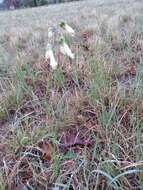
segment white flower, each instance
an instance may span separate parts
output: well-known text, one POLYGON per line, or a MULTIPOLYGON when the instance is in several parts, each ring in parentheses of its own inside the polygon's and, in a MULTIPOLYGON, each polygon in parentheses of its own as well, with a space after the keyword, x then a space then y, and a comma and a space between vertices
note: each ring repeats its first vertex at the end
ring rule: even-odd
POLYGON ((72 59, 74 59, 74 55, 69 47, 65 41, 64 37, 63 39, 62 37, 60 40, 60 49, 61 53, 71 58, 72 59))
POLYGON ((52 48, 50 44, 47 44, 45 56, 45 59, 50 59, 50 65, 54 71, 57 67, 58 65, 58 64, 54 56, 54 54, 52 48))
POLYGON ((69 25, 65 24, 65 30, 71 34, 73 37, 75 34, 75 30, 74 32, 73 27, 72 29, 69 25))
POLYGON ((75 32, 73 28, 67 24, 63 22, 62 23, 61 21, 60 26, 63 28, 69 33, 73 36, 75 35, 75 32))
POLYGON ((53 30, 50 26, 48 29, 48 39, 52 39, 53 35, 53 30))

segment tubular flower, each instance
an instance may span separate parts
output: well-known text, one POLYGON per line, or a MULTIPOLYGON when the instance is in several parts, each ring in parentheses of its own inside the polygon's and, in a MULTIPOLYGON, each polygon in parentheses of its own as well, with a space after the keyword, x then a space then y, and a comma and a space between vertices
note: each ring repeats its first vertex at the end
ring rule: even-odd
POLYGON ((73 28, 64 22, 62 22, 61 21, 60 26, 64 29, 70 34, 73 36, 75 35, 75 32, 73 28))
POLYGON ((49 27, 48 30, 48 39, 52 39, 53 37, 53 31, 52 27, 49 27))
POLYGON ((65 41, 64 37, 63 39, 62 37, 60 40, 60 49, 61 53, 71 58, 72 59, 74 59, 74 55, 69 47, 65 41))
POLYGON ((57 68, 58 64, 54 56, 53 49, 52 51, 52 46, 49 44, 47 44, 45 56, 45 59, 49 59, 50 61, 50 65, 53 70, 55 70, 57 68))

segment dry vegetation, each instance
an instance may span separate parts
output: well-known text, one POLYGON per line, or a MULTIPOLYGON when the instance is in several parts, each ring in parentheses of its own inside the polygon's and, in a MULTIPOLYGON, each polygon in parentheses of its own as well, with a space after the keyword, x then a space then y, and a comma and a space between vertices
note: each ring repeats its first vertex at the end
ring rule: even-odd
POLYGON ((80 3, 70 3, 66 5, 54 6, 0 13, 0 104, 0 165, 1 169, 0 178, 0 190, 57 190, 62 189, 79 190, 139 190, 143 189, 143 92, 143 6, 142 2, 120 3, 96 7, 94 1, 91 0, 80 3), (76 33, 75 39, 69 40, 73 51, 77 57, 72 61, 62 56, 56 48, 56 55, 59 65, 56 71, 52 71, 44 57, 47 40, 47 35, 48 27, 52 25, 56 26, 63 19, 75 29, 76 33))

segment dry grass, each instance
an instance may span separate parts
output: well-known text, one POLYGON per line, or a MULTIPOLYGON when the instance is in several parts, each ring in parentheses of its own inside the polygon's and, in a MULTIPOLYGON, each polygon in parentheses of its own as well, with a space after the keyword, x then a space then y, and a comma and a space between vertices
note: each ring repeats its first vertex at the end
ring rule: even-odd
POLYGON ((29 9, 18 11, 0 13, 2 20, 1 24, 0 45, 0 148, 0 165, 1 169, 0 182, 0 189, 4 190, 27 189, 56 189, 105 190, 117 190, 143 189, 143 151, 142 147, 143 139, 142 133, 143 127, 143 52, 143 32, 142 11, 143 7, 141 2, 127 3, 107 4, 103 6, 93 7, 97 4, 93 1, 86 1, 81 3, 72 3, 65 5, 47 7, 43 7, 36 9, 29 9), (71 42, 72 48, 76 55, 76 59, 72 62, 67 58, 63 57, 57 49, 56 53, 59 64, 58 69, 54 71, 51 70, 48 62, 44 60, 45 47, 47 42, 47 30, 49 25, 56 26, 63 18, 76 29, 76 38, 71 42), (78 14, 80 8, 82 11, 78 14))

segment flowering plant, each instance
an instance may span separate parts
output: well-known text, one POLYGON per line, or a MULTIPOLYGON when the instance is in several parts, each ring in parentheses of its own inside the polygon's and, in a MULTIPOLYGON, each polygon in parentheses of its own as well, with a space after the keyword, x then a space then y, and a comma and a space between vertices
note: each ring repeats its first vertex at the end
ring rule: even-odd
MULTIPOLYGON (((48 42, 46 48, 45 57, 46 61, 48 58, 50 61, 50 65, 53 70, 55 70, 57 68, 58 64, 54 55, 53 46, 53 40, 55 32, 53 28, 49 27, 48 32, 48 42)), ((74 58, 75 57, 66 41, 64 36, 62 33, 59 41, 60 52, 64 55, 68 57, 73 60, 74 58)), ((67 24, 64 22, 62 22, 58 25, 72 36, 72 37, 75 36, 75 32, 72 27, 71 27, 67 24)))

